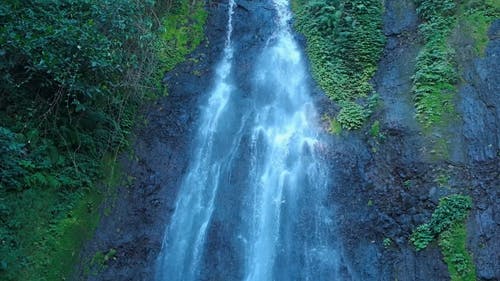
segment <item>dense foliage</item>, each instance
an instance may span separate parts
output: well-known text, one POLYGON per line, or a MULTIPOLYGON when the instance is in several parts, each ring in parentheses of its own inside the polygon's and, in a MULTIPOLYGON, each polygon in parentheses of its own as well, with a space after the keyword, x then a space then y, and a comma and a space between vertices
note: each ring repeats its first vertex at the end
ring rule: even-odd
POLYGON ((202 1, 182 1, 88 0, 9 0, 0 2, 0 257, 0 280, 61 280, 68 274, 82 241, 89 236, 98 219, 97 210, 104 191, 95 184, 113 164, 114 155, 128 144, 128 138, 138 106, 146 99, 159 93, 160 69, 170 69, 201 41, 204 17, 202 1), (165 34, 175 34, 180 29, 191 35, 181 43, 165 34), (174 26, 163 27, 163 22, 168 22, 170 17, 184 17, 185 21, 174 26), (160 38, 171 38, 166 43, 160 38))
POLYGON ((378 0, 317 0, 311 1, 297 0, 292 4, 296 14, 296 25, 298 30, 307 37, 307 52, 311 62, 313 74, 316 80, 329 97, 340 104, 342 108, 337 118, 344 129, 359 129, 370 112, 366 105, 366 97, 375 94, 369 82, 376 70, 377 64, 382 52, 385 40, 381 29, 382 21, 382 2, 378 0))
POLYGON ((454 109, 452 101, 455 90, 454 86, 458 81, 458 77, 454 55, 454 51, 448 43, 448 37, 456 21, 455 14, 457 6, 454 0, 417 0, 417 12, 424 22, 418 27, 426 43, 417 57, 416 72, 413 78, 414 88, 413 87, 414 99, 416 104, 417 116, 426 127, 441 122, 444 113, 451 113, 454 109))
POLYGON ((466 219, 468 212, 472 207, 472 202, 470 197, 462 195, 452 195, 440 199, 438 206, 432 215, 431 220, 427 223, 420 225, 412 235, 411 240, 417 250, 421 250, 427 247, 427 245, 433 241, 438 235, 447 230, 454 224, 463 222, 466 219))

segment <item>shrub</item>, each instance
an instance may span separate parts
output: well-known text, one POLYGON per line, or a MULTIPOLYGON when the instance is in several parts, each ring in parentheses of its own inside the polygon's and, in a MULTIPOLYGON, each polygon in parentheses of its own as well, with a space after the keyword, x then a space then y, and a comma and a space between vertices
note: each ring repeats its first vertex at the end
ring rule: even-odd
POLYGON ((364 121, 368 114, 368 111, 362 106, 356 103, 352 102, 344 102, 341 109, 336 118, 343 128, 350 130, 359 129, 363 125, 364 121))
POLYGON ((8 129, 0 126, 0 190, 18 189, 22 187, 22 179, 25 174, 26 176, 26 171, 24 167, 30 166, 30 163, 22 160, 24 153, 23 149, 24 145, 16 140, 15 134, 8 129))

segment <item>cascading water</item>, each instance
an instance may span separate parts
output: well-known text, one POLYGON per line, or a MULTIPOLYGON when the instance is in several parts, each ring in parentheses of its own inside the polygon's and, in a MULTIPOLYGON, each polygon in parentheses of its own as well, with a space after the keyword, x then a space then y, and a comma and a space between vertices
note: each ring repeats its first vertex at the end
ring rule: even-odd
POLYGON ((276 28, 260 56, 256 61, 251 79, 251 106, 241 108, 231 99, 237 88, 231 81, 233 53, 231 38, 233 13, 236 3, 230 0, 229 4, 226 46, 222 60, 218 66, 214 89, 203 112, 197 137, 194 141, 195 151, 177 199, 176 208, 166 232, 157 270, 157 281, 175 281, 212 280, 205 275, 210 269, 203 268, 203 260, 213 249, 206 246, 215 210, 221 209, 227 212, 218 199, 229 195, 223 193, 237 165, 233 162, 235 155, 246 154, 246 172, 240 174, 247 179, 239 181, 238 205, 229 211, 240 215, 228 237, 236 249, 229 257, 220 257, 218 267, 237 268, 236 273, 220 280, 270 281, 275 280, 338 280, 339 259, 335 245, 333 211, 331 207, 327 207, 327 169, 318 154, 322 146, 321 131, 317 123, 317 115, 310 95, 307 74, 302 55, 289 27, 291 16, 287 0, 272 0, 277 14, 276 28), (249 140, 245 146, 243 140, 245 133, 249 140))
POLYGON ((214 142, 217 135, 222 114, 226 109, 233 87, 228 80, 231 72, 232 65, 233 49, 231 41, 232 29, 232 18, 235 4, 234 0, 230 0, 228 16, 227 34, 223 57, 217 68, 215 85, 202 116, 197 138, 194 143, 196 148, 189 170, 183 182, 172 219, 167 231, 160 256, 157 274, 157 280, 173 281, 180 280, 197 280, 197 268, 202 254, 206 232, 214 207, 214 201, 219 185, 220 169, 224 159, 223 155, 214 155, 214 142))

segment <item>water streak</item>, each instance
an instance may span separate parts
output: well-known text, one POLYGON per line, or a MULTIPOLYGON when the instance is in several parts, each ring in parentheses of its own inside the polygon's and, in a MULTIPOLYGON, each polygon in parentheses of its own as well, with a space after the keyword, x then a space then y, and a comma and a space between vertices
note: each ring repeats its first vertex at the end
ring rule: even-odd
POLYGON ((261 105, 257 113, 252 136, 252 150, 254 154, 252 168, 253 181, 250 187, 250 199, 253 203, 248 211, 252 218, 247 224, 246 264, 246 281, 278 280, 335 280, 336 276, 337 253, 333 244, 332 210, 323 206, 327 191, 327 174, 325 166, 317 154, 318 148, 323 145, 316 120, 318 119, 309 91, 306 68, 299 48, 291 32, 289 24, 291 16, 287 1, 275 0, 274 4, 278 16, 276 32, 261 57, 255 68, 256 77, 254 85, 256 92, 266 95, 267 103, 261 105))
POLYGON ((198 268, 203 251, 207 228, 214 210, 214 202, 218 190, 220 173, 224 160, 218 155, 214 155, 214 145, 220 125, 221 116, 227 109, 227 104, 234 89, 229 80, 232 67, 233 48, 231 38, 233 29, 232 20, 235 4, 234 0, 229 1, 227 34, 223 57, 216 70, 215 85, 202 115, 202 119, 199 126, 198 135, 194 142, 196 150, 193 154, 190 167, 181 187, 176 204, 175 210, 166 232, 157 267, 156 281, 167 281, 196 280, 199 272, 198 268))

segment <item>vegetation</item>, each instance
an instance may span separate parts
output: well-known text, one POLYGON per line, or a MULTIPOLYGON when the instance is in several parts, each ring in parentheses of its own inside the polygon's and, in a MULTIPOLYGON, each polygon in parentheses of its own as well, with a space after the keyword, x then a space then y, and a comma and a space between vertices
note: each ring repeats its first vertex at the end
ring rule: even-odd
POLYGON ((410 240, 413 243, 417 250, 421 250, 425 248, 440 234, 444 231, 449 230, 451 226, 457 223, 461 223, 466 219, 468 212, 472 207, 472 202, 470 197, 461 195, 452 195, 440 199, 437 209, 434 212, 429 222, 419 226, 413 233, 410 240))
POLYGON ((331 118, 331 117, 325 114, 322 118, 323 121, 327 123, 328 127, 327 126, 327 131, 331 134, 336 135, 340 135, 342 131, 342 128, 340 124, 335 118, 331 118))
POLYGON ((110 250, 105 253, 100 251, 96 252, 95 254, 87 265, 86 264, 85 273, 88 275, 96 275, 100 272, 101 272, 106 268, 109 261, 109 260, 114 259, 117 252, 115 249, 111 248, 110 250))
POLYGON ((351 130, 359 128, 362 126, 364 121, 368 115, 368 111, 362 106, 354 102, 349 102, 342 103, 342 107, 340 111, 337 116, 337 120, 342 126, 344 128, 351 130))
POLYGON ((414 99, 416 104, 417 116, 420 122, 426 127, 442 123, 445 112, 449 114, 454 113, 454 107, 452 101, 455 90, 455 85, 458 81, 457 67, 455 62, 454 51, 448 43, 448 38, 456 22, 455 14, 457 6, 453 0, 418 0, 416 3, 418 7, 417 12, 424 22, 418 27, 425 41, 425 44, 417 57, 416 72, 413 78, 413 85, 414 99))
POLYGON ((476 279, 475 275, 476 269, 471 256, 468 252, 465 246, 466 244, 466 230, 464 222, 450 226, 452 227, 440 234, 439 240, 439 244, 449 271, 452 281, 475 281, 476 279))
POLYGON ((292 6, 296 14, 296 26, 299 32, 303 33, 307 39, 307 52, 311 63, 313 75, 318 83, 329 97, 338 103, 342 108, 336 119, 344 129, 359 129, 370 114, 371 110, 367 104, 366 98, 375 94, 369 82, 376 70, 377 64, 382 52, 385 41, 381 28, 382 22, 382 3, 378 0, 316 0, 312 1, 294 0, 292 6))
POLYGON ((9 0, 0 2, 0 238, 0 280, 64 280, 71 271, 83 242, 90 237, 99 220, 98 208, 108 190, 108 185, 97 183, 103 179, 113 180, 117 177, 104 174, 116 170, 114 160, 118 152, 128 146, 128 139, 138 107, 147 98, 159 94, 159 70, 169 70, 201 41, 204 16, 202 1, 176 1, 92 0, 85 1, 67 0, 9 0), (172 17, 187 19, 174 25, 172 17))
POLYGON ((416 0, 418 14, 424 22, 418 27, 424 39, 425 43, 417 58, 416 72, 413 78, 413 90, 417 113, 417 119, 427 128, 444 124, 447 120, 446 116, 451 116, 455 111, 453 103, 453 98, 456 91, 455 86, 459 81, 455 52, 449 41, 449 37, 459 21, 464 21, 471 30, 471 35, 475 39, 477 53, 483 53, 487 40, 486 30, 494 19, 500 17, 500 9, 498 1, 486 0, 474 0, 462 1, 448 0, 416 0))
POLYGON ((463 21, 466 27, 470 28, 470 32, 475 42, 475 47, 476 51, 479 55, 483 55, 488 41, 487 31, 492 22, 496 19, 500 18, 500 2, 495 0, 470 0, 466 1, 462 1, 459 6, 459 20, 463 21))
POLYGON ((385 248, 387 249, 391 247, 393 243, 393 242, 390 238, 386 237, 387 238, 384 238, 382 243, 384 247, 385 248))
POLYGON ((439 238, 439 245, 443 253, 444 259, 448 266, 452 281, 465 280, 475 280, 475 269, 470 255, 466 249, 466 238, 465 221, 472 206, 472 202, 470 197, 456 194, 441 199, 429 222, 418 226, 411 236, 410 240, 416 248, 419 251, 427 247, 434 239, 439 238))
POLYGON ((190 6, 189 1, 183 1, 179 5, 178 9, 164 18, 161 30, 162 32, 159 42, 159 54, 160 64, 164 72, 170 71, 179 63, 185 60, 186 56, 193 51, 201 42, 204 36, 203 26, 207 17, 207 13, 203 7, 204 1, 195 2, 194 7, 190 6))

